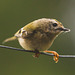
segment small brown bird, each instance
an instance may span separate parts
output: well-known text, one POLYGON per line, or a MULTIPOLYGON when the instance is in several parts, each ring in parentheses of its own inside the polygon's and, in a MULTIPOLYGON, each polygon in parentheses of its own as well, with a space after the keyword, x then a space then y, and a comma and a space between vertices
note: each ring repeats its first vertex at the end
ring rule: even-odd
POLYGON ((10 41, 17 39, 18 39, 19 42, 22 47, 27 50, 33 50, 37 53, 35 53, 35 57, 38 57, 40 53, 40 51, 48 52, 49 53, 53 53, 54 55, 54 59, 57 63, 58 62, 59 54, 58 53, 54 51, 50 51, 48 50, 51 46, 53 42, 58 35, 63 32, 69 32, 70 30, 71 29, 64 28, 64 27, 61 22, 57 21, 56 19, 42 18, 43 19, 39 19, 32 22, 26 25, 22 28, 16 32, 16 34, 12 37, 5 40, 4 43, 10 41))

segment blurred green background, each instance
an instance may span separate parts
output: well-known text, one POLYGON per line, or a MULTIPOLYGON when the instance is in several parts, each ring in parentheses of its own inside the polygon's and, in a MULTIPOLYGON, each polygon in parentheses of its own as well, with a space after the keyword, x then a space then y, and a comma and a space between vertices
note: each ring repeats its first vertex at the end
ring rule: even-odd
MULTIPOLYGON (((47 17, 48 18, 54 18, 62 22, 64 26, 71 29, 71 32, 66 34, 64 33, 59 36, 55 41, 50 50, 54 50, 58 52, 60 54, 75 54, 75 21, 75 0, 0 0, 0 44, 2 44, 2 41, 7 38, 13 36, 14 33, 19 29, 28 23, 36 19, 47 17)), ((74 75, 75 73, 75 58, 60 58, 58 63, 56 64, 53 60, 53 58, 49 56, 42 55, 41 54, 39 58, 34 58, 32 57, 33 53, 29 53, 25 52, 15 51, 13 50, 0 48, 0 75, 74 75)), ((9 46, 21 48, 17 40, 15 41, 9 42, 4 45, 7 45, 9 46)))

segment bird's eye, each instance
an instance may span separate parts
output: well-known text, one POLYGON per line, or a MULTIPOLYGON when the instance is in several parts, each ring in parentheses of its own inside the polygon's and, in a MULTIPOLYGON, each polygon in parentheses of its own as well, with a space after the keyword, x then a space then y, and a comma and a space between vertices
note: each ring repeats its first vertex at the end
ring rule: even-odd
POLYGON ((53 23, 53 25, 55 28, 58 24, 57 23, 53 23))
POLYGON ((20 28, 19 33, 21 33, 21 29, 20 28))

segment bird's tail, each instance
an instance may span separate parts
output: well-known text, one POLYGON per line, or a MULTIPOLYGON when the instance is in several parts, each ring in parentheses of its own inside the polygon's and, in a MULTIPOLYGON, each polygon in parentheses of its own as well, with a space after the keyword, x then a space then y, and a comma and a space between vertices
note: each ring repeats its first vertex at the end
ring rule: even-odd
POLYGON ((17 37, 15 36, 8 38, 3 41, 2 44, 7 43, 5 42, 11 41, 17 39, 17 37))

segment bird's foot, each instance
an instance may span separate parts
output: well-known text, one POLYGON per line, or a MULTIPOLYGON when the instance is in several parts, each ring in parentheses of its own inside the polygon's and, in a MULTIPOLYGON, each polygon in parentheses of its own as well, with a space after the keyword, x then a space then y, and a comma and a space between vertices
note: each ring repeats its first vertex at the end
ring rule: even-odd
POLYGON ((59 54, 58 53, 54 51, 50 51, 46 50, 47 51, 43 51, 45 52, 54 54, 54 57, 53 58, 56 63, 57 63, 59 58, 59 54))
POLYGON ((32 56, 38 58, 40 54, 41 53, 37 50, 35 50, 35 55, 32 56))

